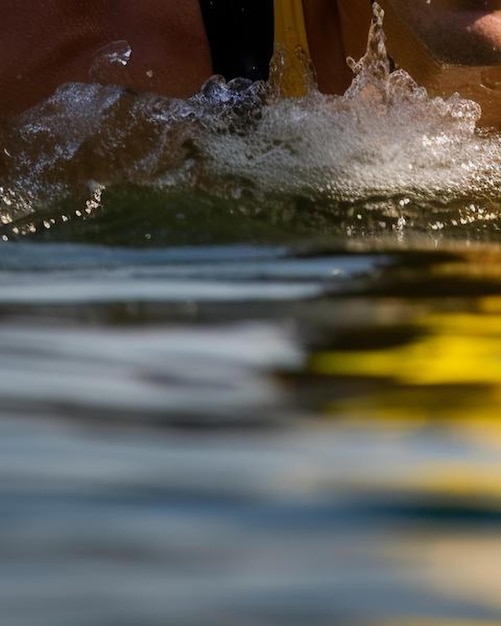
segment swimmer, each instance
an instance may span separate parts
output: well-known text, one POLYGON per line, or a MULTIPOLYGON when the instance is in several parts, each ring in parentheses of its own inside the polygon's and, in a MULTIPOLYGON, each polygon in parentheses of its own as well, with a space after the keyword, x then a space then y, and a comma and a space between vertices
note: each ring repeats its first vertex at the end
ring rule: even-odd
POLYGON ((389 53, 397 65, 406 69, 417 82, 427 88, 430 95, 448 96, 455 92, 480 104, 482 108, 481 125, 501 128, 501 0, 381 0, 380 4, 385 11, 384 29, 387 35, 389 53))
MULTIPOLYGON (((296 11, 317 76, 320 89, 327 93, 343 93, 350 83, 351 73, 346 64, 346 56, 358 58, 364 53, 371 14, 371 0, 200 0, 51 0, 34 3, 4 0, 0 41, 0 83, 2 90, 0 113, 10 115, 23 111, 46 98, 60 85, 67 82, 101 82, 118 84, 139 92, 152 92, 171 97, 187 97, 198 91, 203 82, 214 73, 221 73, 228 78, 243 75, 253 79, 265 78, 274 43, 273 15, 286 17, 296 11)), ((385 27, 390 54, 395 63, 405 69, 433 95, 449 95, 455 91, 478 101, 484 109, 482 124, 501 126, 501 0, 379 0, 386 13, 385 27)))
MULTIPOLYGON (((403 68, 421 85, 427 88, 430 95, 447 97, 456 92, 479 103, 482 108, 481 125, 501 128, 501 0, 377 0, 385 12, 384 28, 387 38, 388 52, 395 66, 403 68)), ((371 15, 369 0, 302 0, 303 11, 310 54, 316 71, 320 89, 327 93, 341 93, 347 88, 352 77, 344 61, 348 56, 358 59, 364 54, 371 15)))

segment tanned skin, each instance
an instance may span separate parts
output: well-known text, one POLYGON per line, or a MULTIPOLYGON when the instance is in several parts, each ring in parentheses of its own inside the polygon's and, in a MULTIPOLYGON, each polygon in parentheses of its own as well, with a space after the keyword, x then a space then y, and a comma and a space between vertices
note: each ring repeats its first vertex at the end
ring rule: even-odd
POLYGON ((501 64, 501 0, 431 0, 389 0, 395 10, 404 19, 426 44, 431 52, 445 62, 468 65, 488 65, 501 64))
MULTIPOLYGON (((195 93, 212 73, 211 56, 198 0, 0 0, 2 23, 0 38, 0 115, 17 114, 45 99, 60 85, 67 82, 100 82, 118 84, 139 92, 152 92, 171 97, 187 97, 195 93), (113 42, 127 42, 132 51, 128 64, 95 65, 100 53, 109 50, 113 42)), ((391 6, 422 39, 432 52, 450 57, 459 56, 458 62, 501 66, 501 0, 379 0, 383 7, 391 6)), ((303 0, 310 50, 321 90, 328 93, 343 93, 352 79, 345 60, 348 53, 356 58, 363 54, 370 14, 369 0, 303 0)), ((393 34, 388 32, 390 48, 393 34)))
MULTIPOLYGON (((198 91, 205 80, 213 74, 209 47, 198 0, 48 0, 33 2, 14 0, 0 0, 2 8, 2 33, 0 37, 0 85, 2 92, 0 100, 0 114, 9 115, 21 112, 48 97, 60 85, 67 82, 100 82, 118 84, 139 92, 151 92, 171 97, 187 97, 198 91), (96 72, 96 61, 102 53, 111 50, 113 42, 129 42, 132 52, 128 66, 99 64, 96 72)), ((304 0, 304 10, 311 51, 321 90, 331 93, 342 93, 349 84, 351 75, 346 65, 340 33, 339 18, 336 0, 304 0)))
POLYGON ((40 0, 34 1, 2 0, 2 33, 0 37, 0 114, 7 115, 17 113, 48 97, 57 87, 66 82, 95 82, 97 76, 90 71, 100 50, 116 41, 127 41, 133 51, 127 66, 116 65, 101 71, 103 82, 118 83, 133 90, 154 92, 172 97, 186 97, 197 91, 212 71, 209 48, 201 15, 198 0, 40 0))
POLYGON ((303 0, 303 7, 308 37, 309 49, 316 72, 318 84, 321 91, 327 93, 343 93, 351 82, 352 74, 346 63, 346 53, 343 46, 338 5, 334 0, 303 0))

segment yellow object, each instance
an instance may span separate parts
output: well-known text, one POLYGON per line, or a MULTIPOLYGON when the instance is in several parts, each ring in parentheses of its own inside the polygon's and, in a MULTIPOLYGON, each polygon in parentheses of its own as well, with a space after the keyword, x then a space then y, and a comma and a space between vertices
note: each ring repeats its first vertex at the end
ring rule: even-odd
POLYGON ((284 97, 301 97, 307 94, 309 89, 309 77, 308 66, 310 62, 308 44, 302 0, 274 0, 274 51, 275 55, 272 76, 280 93, 284 97))

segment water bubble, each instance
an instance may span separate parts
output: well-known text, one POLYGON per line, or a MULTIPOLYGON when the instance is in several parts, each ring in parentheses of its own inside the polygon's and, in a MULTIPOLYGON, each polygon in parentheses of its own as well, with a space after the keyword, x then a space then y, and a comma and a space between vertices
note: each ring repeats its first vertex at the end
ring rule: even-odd
POLYGON ((117 78, 117 70, 123 69, 128 66, 132 56, 132 49, 129 43, 125 40, 118 40, 110 43, 102 47, 95 53, 93 62, 89 71, 90 76, 94 81, 105 83, 109 82, 113 77, 117 78))
MULTIPOLYGON (((361 223, 366 224, 368 213, 384 212, 373 223, 408 227, 438 204, 482 205, 498 198, 501 184, 501 142, 498 135, 478 130, 479 105, 454 95, 449 98, 432 98, 402 69, 393 70, 386 52, 382 11, 375 5, 366 53, 359 61, 349 61, 355 78, 343 97, 319 93, 307 56, 298 49, 296 69, 305 88, 301 97, 282 97, 287 61, 280 51, 274 56, 269 84, 239 78, 228 81, 218 75, 208 80, 198 94, 186 100, 168 99, 149 94, 135 94, 119 87, 101 84, 72 84, 61 87, 51 98, 13 121, 3 139, 4 169, 0 182, 3 188, 0 213, 14 221, 23 216, 31 219, 32 214, 70 196, 82 202, 63 214, 87 218, 104 209, 106 190, 126 183, 170 193, 192 188, 239 203, 240 211, 252 200, 261 212, 278 203, 307 201, 308 211, 339 212, 354 218, 343 230, 352 235, 361 223)), ((126 69, 133 53, 127 41, 118 41, 98 51, 92 70, 93 80, 107 83, 126 69)), ((445 220, 425 217, 426 223, 445 224, 445 220)))

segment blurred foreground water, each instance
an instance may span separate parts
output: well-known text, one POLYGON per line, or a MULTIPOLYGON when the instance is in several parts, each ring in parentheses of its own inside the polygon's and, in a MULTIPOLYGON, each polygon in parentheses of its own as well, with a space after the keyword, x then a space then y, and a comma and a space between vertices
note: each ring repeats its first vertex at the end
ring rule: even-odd
POLYGON ((71 85, 3 129, 0 272, 0 625, 5 626, 172 626, 492 625, 501 623, 501 284, 499 136, 475 129, 478 107, 458 98, 432 100, 402 72, 391 72, 381 44, 380 19, 375 21, 369 52, 345 98, 323 96, 313 89, 305 99, 280 100, 264 85, 212 80, 189 102, 134 95, 113 87, 71 85))
POLYGON ((1 494, 0 589, 2 623, 29 625, 200 624, 499 624, 501 449, 499 415, 501 380, 501 310, 500 253, 497 246, 457 244, 445 251, 356 252, 256 245, 209 246, 143 250, 68 244, 7 243, 0 250, 0 490, 1 494))

